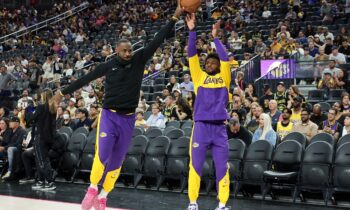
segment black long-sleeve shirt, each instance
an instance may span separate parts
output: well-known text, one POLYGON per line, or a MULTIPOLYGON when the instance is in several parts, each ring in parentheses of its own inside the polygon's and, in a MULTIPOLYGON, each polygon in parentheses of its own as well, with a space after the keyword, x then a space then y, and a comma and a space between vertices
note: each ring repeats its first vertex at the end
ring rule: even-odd
POLYGON ((163 42, 166 37, 170 34, 175 22, 173 19, 168 24, 162 28, 150 43, 144 48, 134 54, 130 61, 121 60, 116 57, 108 61, 97 66, 95 70, 89 73, 76 81, 62 91, 62 94, 67 94, 75 91, 91 81, 103 76, 106 75, 105 96, 103 108, 110 109, 114 109, 123 114, 134 112, 138 104, 142 80, 146 62, 152 57, 156 50, 163 42))

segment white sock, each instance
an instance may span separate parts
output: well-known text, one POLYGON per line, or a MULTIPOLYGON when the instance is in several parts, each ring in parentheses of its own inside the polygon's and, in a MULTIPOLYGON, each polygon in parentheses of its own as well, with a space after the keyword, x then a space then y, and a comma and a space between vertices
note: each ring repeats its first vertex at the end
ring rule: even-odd
POLYGON ((226 205, 222 203, 219 203, 219 208, 224 208, 226 205))
POLYGON ((90 187, 94 189, 98 190, 98 186, 93 184, 90 184, 90 187))
POLYGON ((197 203, 195 202, 190 202, 191 205, 197 205, 197 203))
POLYGON ((104 198, 106 198, 108 194, 108 192, 106 192, 103 188, 98 196, 99 199, 104 198))

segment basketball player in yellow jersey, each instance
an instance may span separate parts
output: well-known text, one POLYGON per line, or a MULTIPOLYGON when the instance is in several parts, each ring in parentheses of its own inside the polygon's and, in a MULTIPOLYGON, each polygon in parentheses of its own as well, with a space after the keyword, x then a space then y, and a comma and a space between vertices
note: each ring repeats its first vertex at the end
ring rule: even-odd
POLYGON ((196 48, 196 32, 194 31, 195 25, 195 14, 191 14, 186 19, 189 30, 189 35, 188 52, 190 71, 193 80, 196 99, 194 107, 194 126, 191 139, 190 154, 189 190, 188 191, 190 203, 187 210, 198 210, 197 200, 200 188, 201 174, 203 166, 206 156, 206 152, 209 147, 212 151, 212 155, 215 165, 219 205, 215 210, 226 210, 226 203, 229 197, 229 188, 230 182, 228 170, 228 139, 226 129, 224 122, 228 119, 228 115, 226 109, 229 99, 229 91, 231 80, 230 63, 224 46, 217 37, 217 32, 220 27, 220 22, 214 24, 212 32, 217 54, 209 54, 205 61, 205 67, 204 72, 201 68, 196 48))

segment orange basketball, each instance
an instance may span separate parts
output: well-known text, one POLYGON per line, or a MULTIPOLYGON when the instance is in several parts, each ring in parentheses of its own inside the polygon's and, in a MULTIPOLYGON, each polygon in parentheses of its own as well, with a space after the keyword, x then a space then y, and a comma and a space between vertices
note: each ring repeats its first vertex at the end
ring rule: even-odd
POLYGON ((201 1, 199 0, 182 0, 180 1, 181 7, 184 7, 184 10, 187 12, 191 13, 195 13, 201 5, 201 1))

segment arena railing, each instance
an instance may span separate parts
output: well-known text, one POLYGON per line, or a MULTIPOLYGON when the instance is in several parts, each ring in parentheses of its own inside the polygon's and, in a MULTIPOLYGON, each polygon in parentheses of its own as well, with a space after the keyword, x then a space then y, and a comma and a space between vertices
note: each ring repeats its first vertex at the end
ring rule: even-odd
MULTIPOLYGON (((133 53, 135 53, 144 48, 145 42, 144 40, 139 40, 139 41, 133 44, 132 43, 133 53), (134 49, 135 47, 139 46, 141 47, 134 49)), ((113 56, 117 54, 115 53, 112 54, 106 57, 105 61, 107 61, 113 56)))
POLYGON ((237 73, 240 71, 244 73, 244 81, 248 83, 253 81, 260 76, 259 71, 260 73, 260 63, 261 57, 260 55, 256 55, 253 57, 245 64, 232 71, 232 78, 236 78, 237 73))
POLYGON ((38 31, 39 30, 48 26, 56 23, 76 14, 88 8, 90 4, 86 1, 77 6, 72 9, 58 15, 38 23, 34 25, 32 25, 26 28, 1 37, 0 38, 0 44, 1 44, 14 37, 18 38, 29 33, 38 31))
POLYGON ((297 61, 296 64, 297 69, 296 70, 296 79, 302 79, 302 80, 306 79, 321 78, 322 75, 324 70, 329 67, 329 60, 326 60, 322 61, 297 61))

